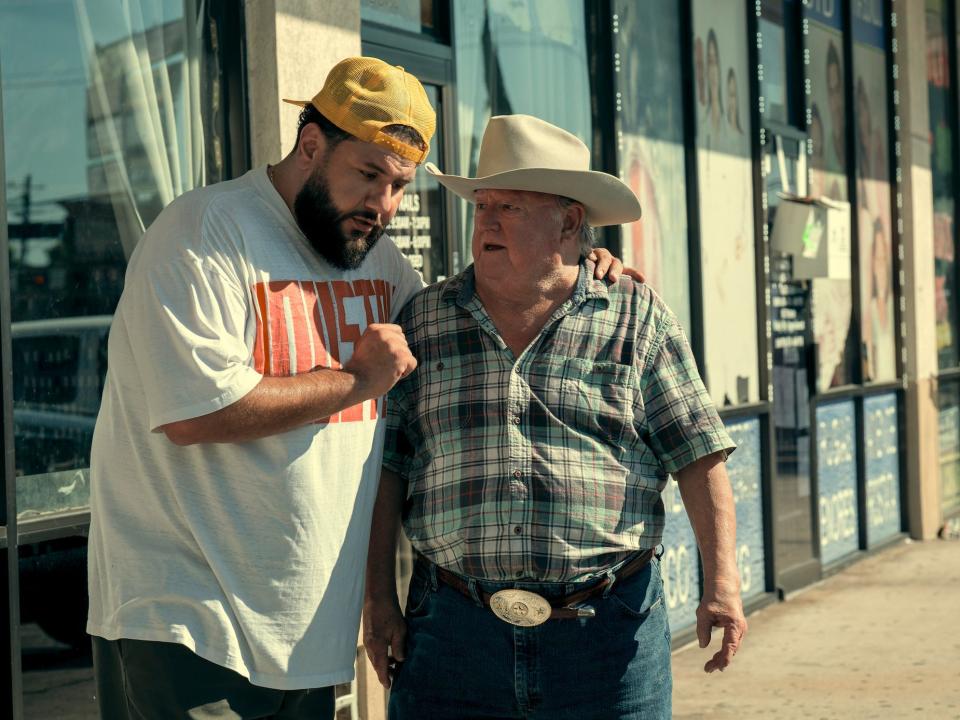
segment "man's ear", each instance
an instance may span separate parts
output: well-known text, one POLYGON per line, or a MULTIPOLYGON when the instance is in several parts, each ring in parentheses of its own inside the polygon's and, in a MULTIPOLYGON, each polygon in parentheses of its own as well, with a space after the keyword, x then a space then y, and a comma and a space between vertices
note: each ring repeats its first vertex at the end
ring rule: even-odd
POLYGON ((574 202, 564 208, 563 220, 561 230, 561 238, 566 239, 572 238, 576 239, 580 232, 581 227, 585 221, 585 208, 579 203, 574 202))
POLYGON ((327 145, 326 137, 320 128, 316 123, 309 123, 302 128, 298 142, 297 153, 298 163, 308 167, 312 167, 316 159, 322 157, 326 151, 327 145))

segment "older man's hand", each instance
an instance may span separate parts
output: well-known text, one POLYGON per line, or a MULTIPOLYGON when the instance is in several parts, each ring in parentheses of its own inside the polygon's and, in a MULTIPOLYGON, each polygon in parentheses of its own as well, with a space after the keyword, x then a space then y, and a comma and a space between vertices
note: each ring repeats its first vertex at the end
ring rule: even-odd
POLYGON ((697 610, 697 634, 700 648, 709 647, 713 627, 723 627, 723 635, 720 648, 704 666, 704 672, 711 673, 716 670, 723 671, 732 661, 747 630, 747 623, 744 616, 739 591, 739 583, 735 583, 728 589, 719 588, 705 591, 697 610))
POLYGON ((631 268, 625 268, 621 260, 613 256, 606 248, 595 248, 587 258, 595 262, 595 275, 596 279, 601 279, 606 278, 609 282, 614 283, 618 281, 621 274, 625 274, 636 281, 641 283, 645 282, 645 277, 642 272, 631 268))
POLYGON ((403 662, 405 655, 406 623, 395 597, 374 600, 369 598, 365 601, 363 611, 363 634, 365 651, 382 685, 388 690, 392 685, 392 661, 403 662))

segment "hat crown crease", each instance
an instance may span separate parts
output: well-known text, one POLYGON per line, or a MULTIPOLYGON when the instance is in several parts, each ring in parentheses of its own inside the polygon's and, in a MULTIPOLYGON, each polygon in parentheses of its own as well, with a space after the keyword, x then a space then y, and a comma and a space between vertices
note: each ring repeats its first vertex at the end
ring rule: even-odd
POLYGON ((579 171, 590 170, 589 149, 575 136, 561 129, 542 123, 509 122, 492 118, 483 139, 477 169, 478 178, 519 169, 553 169, 579 171))

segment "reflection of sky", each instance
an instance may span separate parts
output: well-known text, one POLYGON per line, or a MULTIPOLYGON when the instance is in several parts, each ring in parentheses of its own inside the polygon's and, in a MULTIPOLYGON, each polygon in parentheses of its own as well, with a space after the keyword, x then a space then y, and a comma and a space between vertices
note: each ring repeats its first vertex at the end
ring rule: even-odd
POLYGON ((12 218, 19 220, 21 186, 26 175, 31 173, 34 189, 32 218, 36 221, 57 221, 64 213, 57 205, 42 205, 43 201, 84 195, 87 191, 86 92, 88 81, 88 52, 83 49, 78 28, 78 13, 84 13, 97 45, 106 45, 130 33, 181 17, 183 13, 183 0, 149 0, 128 2, 127 13, 116 0, 0 0, 0 67, 2 71, 4 144, 8 201, 12 218))

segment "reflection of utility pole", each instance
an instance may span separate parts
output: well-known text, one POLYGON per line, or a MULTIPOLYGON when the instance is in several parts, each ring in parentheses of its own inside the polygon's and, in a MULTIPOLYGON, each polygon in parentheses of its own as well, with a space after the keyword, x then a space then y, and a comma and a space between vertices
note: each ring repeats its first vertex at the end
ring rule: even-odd
POLYGON ((32 180, 32 176, 29 172, 25 177, 23 187, 23 191, 21 196, 22 202, 21 217, 23 225, 30 225, 30 219, 31 193, 32 180))
MULTIPOLYGON (((21 187, 21 211, 20 209, 21 222, 24 227, 29 226, 31 221, 32 196, 32 192, 37 189, 42 189, 46 186, 40 185, 35 185, 32 181, 32 174, 27 173, 21 187)), ((11 182, 8 187, 15 188, 19 184, 11 182)))

